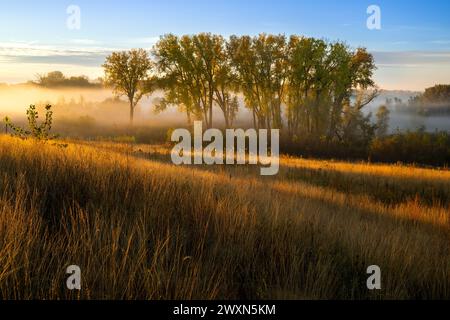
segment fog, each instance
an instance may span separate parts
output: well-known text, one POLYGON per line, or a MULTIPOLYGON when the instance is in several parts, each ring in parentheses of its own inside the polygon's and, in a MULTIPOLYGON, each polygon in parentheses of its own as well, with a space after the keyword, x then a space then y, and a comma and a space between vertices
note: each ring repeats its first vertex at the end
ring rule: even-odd
MULTIPOLYGON (((30 104, 35 104, 43 112, 45 104, 52 104, 55 122, 62 121, 66 122, 70 121, 87 120, 94 121, 100 125, 122 125, 129 124, 129 105, 125 97, 118 98, 114 96, 110 89, 102 89, 96 88, 92 89, 80 88, 65 89, 59 88, 54 89, 44 88, 33 85, 0 85, 0 116, 2 120, 6 115, 15 120, 24 121, 26 116, 26 110, 30 104)), ((181 123, 185 124, 187 119, 186 114, 179 112, 178 107, 172 106, 159 113, 155 112, 154 103, 163 96, 163 92, 155 92, 154 94, 142 98, 135 110, 134 123, 138 125, 157 125, 168 126, 181 123)), ((223 116, 220 108, 215 108, 213 117, 215 125, 224 125, 223 116)), ((240 108, 237 122, 247 122, 250 118, 250 114, 246 108, 240 108)))
POLYGON ((422 114, 415 108, 408 105, 409 98, 416 96, 421 92, 411 91, 382 91, 380 95, 369 105, 363 109, 364 113, 367 114, 372 113, 372 120, 375 121, 375 115, 379 107, 386 104, 386 99, 400 99, 400 104, 387 105, 390 112, 389 131, 391 132, 411 130, 424 129, 429 132, 440 131, 450 131, 450 113, 447 109, 442 111, 442 106, 427 106, 423 109, 430 111, 426 114, 422 114), (433 109, 439 109, 441 112, 433 112, 433 109))
MULTIPOLYGON (((84 88, 76 89, 53 89, 43 88, 33 85, 0 85, 0 120, 7 116, 12 118, 13 122, 21 124, 26 121, 26 110, 30 104, 35 104, 41 112, 46 104, 52 104, 54 115, 54 129, 63 132, 67 135, 71 133, 83 133, 83 136, 89 135, 101 135, 108 130, 104 127, 126 127, 129 123, 129 109, 128 102, 124 98, 116 99, 110 90, 97 88, 89 89, 84 88)), ((387 106, 391 112, 389 128, 391 132, 424 128, 428 131, 443 130, 450 131, 450 112, 438 114, 431 113, 427 115, 421 114, 414 109, 407 106, 408 99, 419 92, 399 91, 383 91, 380 96, 364 109, 364 114, 372 113, 372 118, 375 122, 375 115, 379 106, 386 104, 386 99, 399 98, 402 102, 402 106, 387 106)), ((176 107, 171 107, 157 115, 154 111, 154 102, 162 96, 163 92, 156 92, 152 96, 143 98, 136 109, 134 123, 138 126, 153 128, 182 126, 186 125, 186 115, 178 111, 176 107)), ((250 111, 243 107, 243 100, 241 96, 240 101, 242 106, 239 111, 235 125, 247 126, 251 121, 250 111)), ((217 107, 214 111, 214 125, 223 126, 223 115, 217 107)))
MULTIPOLYGON (((30 104, 36 104, 41 111, 46 104, 52 104, 55 120, 75 120, 88 117, 94 119, 99 124, 129 124, 129 105, 125 98, 116 98, 109 89, 93 89, 79 88, 63 89, 59 88, 55 89, 41 88, 34 85, 4 85, 0 87, 0 117, 3 119, 6 115, 14 119, 23 120, 25 117, 26 110, 30 104)), ((171 108, 165 112, 156 115, 152 107, 154 99, 161 95, 157 93, 149 97, 144 97, 140 102, 135 111, 135 123, 140 124, 151 122, 178 122, 184 120, 183 116, 176 111, 176 108, 171 108)))

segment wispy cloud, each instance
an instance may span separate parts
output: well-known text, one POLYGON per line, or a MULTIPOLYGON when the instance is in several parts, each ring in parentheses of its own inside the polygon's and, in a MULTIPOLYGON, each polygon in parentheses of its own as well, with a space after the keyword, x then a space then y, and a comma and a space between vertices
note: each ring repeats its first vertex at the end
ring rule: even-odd
POLYGON ((90 39, 72 39, 71 38, 70 43, 80 45, 101 45, 102 43, 98 41, 90 39))
POLYGON ((58 39, 59 43, 49 44, 43 44, 38 41, 0 41, 0 70, 2 70, 0 77, 0 82, 23 82, 28 80, 36 73, 43 73, 55 70, 59 70, 64 72, 68 75, 77 75, 84 74, 94 78, 102 75, 103 71, 101 67, 108 55, 114 51, 120 51, 138 47, 149 48, 160 38, 154 37, 147 38, 123 39, 107 46, 103 45, 100 41, 88 39, 58 39))
POLYGON ((448 45, 450 44, 450 40, 446 39, 442 39, 440 40, 434 40, 430 41, 430 43, 440 45, 448 45))
POLYGON ((378 69, 375 74, 375 81, 382 87, 386 89, 404 90, 404 89, 420 91, 439 83, 450 83, 450 51, 417 51, 389 52, 372 52, 378 69))
MULTIPOLYGON (((43 63, 47 64, 51 63, 60 64, 65 64, 85 66, 99 66, 104 60, 107 55, 114 51, 121 50, 117 48, 111 48, 99 46, 86 46, 87 41, 71 41, 72 45, 44 45, 35 43, 15 42, 0 42, 0 60, 4 61, 8 61, 12 63, 43 63)), ((90 44, 94 44, 94 42, 89 42, 90 44)))
POLYGON ((66 62, 72 64, 91 65, 95 61, 102 59, 102 63, 107 55, 114 51, 126 50, 135 47, 150 47, 158 41, 160 37, 142 37, 123 40, 119 40, 111 46, 104 46, 102 42, 90 39, 66 39, 57 44, 42 44, 37 41, 31 41, 27 42, 21 41, 7 41, 0 42, 0 59, 28 63, 26 62, 41 63, 51 63, 53 58, 61 63, 66 62))
POLYGON ((444 66, 448 67, 450 64, 450 51, 406 51, 400 52, 373 52, 374 57, 377 65, 387 67, 387 66, 396 67, 422 67, 435 65, 438 66, 444 66))

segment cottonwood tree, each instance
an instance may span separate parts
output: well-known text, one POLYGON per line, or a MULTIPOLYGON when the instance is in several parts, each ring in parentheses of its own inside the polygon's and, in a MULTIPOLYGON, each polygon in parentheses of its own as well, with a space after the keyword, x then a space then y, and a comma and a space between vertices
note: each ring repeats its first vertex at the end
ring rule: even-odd
POLYGON ((225 126, 227 128, 231 128, 238 112, 239 102, 236 94, 239 90, 239 85, 237 80, 237 76, 232 67, 229 51, 222 45, 216 56, 217 60, 217 69, 215 77, 215 92, 214 101, 222 111, 224 116, 225 126))
POLYGON ((260 106, 259 99, 259 94, 262 88, 259 85, 259 83, 254 81, 257 76, 255 71, 256 69, 256 61, 254 58, 252 46, 252 39, 248 36, 236 37, 238 36, 231 36, 227 44, 227 51, 231 60, 232 66, 236 73, 236 82, 239 89, 243 94, 245 106, 252 111, 254 128, 259 128, 260 126, 264 126, 265 122, 263 111, 260 106))
MULTIPOLYGON (((376 90, 369 90, 375 86, 371 78, 375 67, 372 56, 363 49, 353 51, 342 42, 330 43, 312 38, 291 36, 288 47, 288 78, 286 84, 285 102, 287 109, 288 130, 292 136, 306 134, 316 138, 325 137, 329 140, 342 137, 344 113, 352 109, 359 110, 369 103, 376 95, 376 90), (354 100, 355 106, 351 105, 356 92, 360 97, 354 100), (366 96, 360 93, 367 92, 366 96)), ((351 115, 356 114, 352 110, 351 115)))
POLYGON ((342 126, 342 116, 345 111, 344 108, 352 103, 352 97, 354 101, 354 109, 360 111, 377 97, 379 93, 373 80, 373 73, 376 68, 372 55, 363 48, 359 48, 352 52, 344 43, 336 43, 331 46, 330 54, 333 67, 331 75, 332 79, 332 100, 327 138, 330 140, 337 136, 336 134, 342 126))
POLYGON ((200 94, 201 107, 206 125, 210 129, 213 125, 213 106, 215 99, 215 95, 218 91, 217 86, 217 78, 219 69, 219 65, 222 59, 221 58, 224 46, 224 40, 222 36, 218 35, 212 35, 208 33, 200 33, 200 34, 192 36, 193 55, 188 57, 192 59, 192 64, 199 88, 200 94))
POLYGON ((389 127, 389 116, 390 112, 388 108, 386 106, 382 105, 383 106, 380 106, 376 114, 376 136, 379 138, 385 137, 387 135, 389 127))
POLYGON ((153 54, 156 60, 156 66, 159 76, 158 80, 159 86, 166 93, 156 106, 156 111, 161 111, 165 109, 170 105, 177 105, 181 111, 186 113, 189 124, 192 116, 196 116, 200 114, 200 93, 196 85, 196 81, 191 62, 187 56, 191 54, 190 43, 189 36, 183 40, 172 34, 169 34, 162 37, 153 48, 153 54))
POLYGON ((450 85, 435 85, 435 86, 428 88, 426 88, 424 94, 423 92, 422 98, 423 102, 429 104, 442 104, 446 105, 450 104, 450 85))
POLYGON ((225 41, 222 36, 203 33, 197 35, 178 37, 170 34, 163 37, 155 46, 153 51, 160 76, 160 82, 165 92, 165 97, 158 104, 158 110, 164 109, 171 104, 179 105, 187 114, 189 120, 191 114, 202 117, 207 127, 211 128, 213 124, 213 105, 219 106, 224 115, 226 127, 230 127, 236 112, 235 100, 233 94, 234 82, 228 57, 225 47, 225 41))
POLYGON ((290 136, 306 135, 314 138, 332 140, 342 140, 353 126, 352 118, 361 118, 360 110, 375 98, 378 93, 372 79, 375 66, 372 55, 362 48, 352 50, 345 43, 339 42, 331 43, 318 39, 293 36, 287 41, 284 35, 232 36, 226 42, 221 36, 202 33, 197 35, 179 37, 172 35, 165 35, 156 45, 154 51, 162 88, 165 92, 165 97, 157 105, 157 110, 162 110, 170 104, 178 105, 187 115, 190 120, 192 115, 203 119, 208 128, 213 125, 212 114, 213 106, 218 106, 224 114, 226 127, 231 127, 238 109, 237 92, 242 93, 245 106, 252 111, 254 128, 282 128, 284 120, 282 107, 286 106, 285 113, 290 136))
POLYGON ((333 106, 338 104, 335 98, 342 87, 346 86, 340 73, 344 73, 338 68, 343 65, 339 59, 339 55, 334 53, 334 48, 339 48, 339 46, 329 46, 325 41, 312 38, 308 38, 295 36, 291 36, 289 43, 288 58, 289 64, 286 97, 288 128, 291 134, 304 134, 318 136, 323 135, 334 113, 333 106))
POLYGON ((328 51, 328 47, 326 42, 322 40, 315 40, 311 57, 310 57, 313 68, 310 72, 311 81, 312 85, 309 90, 308 102, 307 107, 307 112, 309 119, 307 128, 308 132, 317 137, 322 135, 328 119, 328 109, 331 103, 331 94, 330 90, 332 81, 332 58, 328 51))
POLYGON ((343 115, 342 120, 341 130, 337 134, 341 143, 343 143, 348 146, 356 147, 362 149, 367 148, 375 133, 376 126, 372 124, 370 120, 372 114, 364 115, 358 107, 354 104, 345 106, 343 115))
POLYGON ((124 95, 128 98, 130 109, 130 124, 133 124, 134 113, 136 106, 143 96, 151 93, 154 88, 152 83, 153 81, 150 74, 153 65, 147 52, 142 49, 132 49, 134 50, 119 52, 114 52, 106 58, 106 61, 103 65, 105 73, 105 84, 112 87, 115 94, 119 96, 124 95))
POLYGON ((263 34, 252 38, 248 36, 239 37, 235 36, 230 37, 228 47, 233 67, 237 72, 239 86, 245 98, 246 107, 252 110, 255 126, 265 128, 281 128, 282 124, 281 117, 281 106, 283 98, 287 73, 286 44, 286 38, 282 35, 270 35, 263 34))

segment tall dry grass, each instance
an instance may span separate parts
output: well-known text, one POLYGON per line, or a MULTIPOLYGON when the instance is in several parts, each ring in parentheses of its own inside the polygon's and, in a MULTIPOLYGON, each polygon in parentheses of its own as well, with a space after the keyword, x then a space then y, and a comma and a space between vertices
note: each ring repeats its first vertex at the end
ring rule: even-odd
POLYGON ((450 261, 448 207, 449 186, 448 172, 399 167, 395 169, 367 165, 334 164, 283 158, 279 177, 260 177, 256 168, 244 166, 228 167, 174 167, 167 160, 167 149, 102 143, 71 144, 64 148, 0 136, 0 298, 7 299, 217 299, 250 298, 270 299, 373 299, 450 298, 450 261), (65 268, 72 264, 80 265, 82 272, 82 291, 73 293, 65 288, 65 268), (382 269, 382 291, 371 291, 366 288, 366 268, 374 263, 382 269), (383 182, 405 195, 394 201, 381 193, 374 196, 376 189, 382 188, 383 182), (358 191, 355 181, 360 181, 362 190, 358 191), (353 185, 345 188, 342 181, 353 185))

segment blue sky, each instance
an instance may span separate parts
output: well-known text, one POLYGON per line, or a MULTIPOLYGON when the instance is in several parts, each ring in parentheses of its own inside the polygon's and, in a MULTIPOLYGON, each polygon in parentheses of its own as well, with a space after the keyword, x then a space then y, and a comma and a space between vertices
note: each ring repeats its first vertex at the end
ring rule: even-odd
POLYGON ((181 34, 203 32, 219 33, 224 35, 270 33, 298 34, 334 40, 343 40, 353 47, 364 46, 373 52, 379 66, 376 77, 381 87, 418 90, 435 82, 450 82, 450 0, 411 1, 401 0, 243 0, 188 0, 144 1, 136 0, 118 1, 111 0, 33 1, 18 0, 0 2, 0 82, 18 82, 34 77, 30 71, 45 72, 57 68, 71 74, 84 73, 92 77, 101 75, 100 64, 109 51, 137 47, 150 48, 160 35, 167 33, 181 34), (366 28, 367 7, 374 4, 381 8, 381 30, 370 30, 366 28), (67 15, 66 10, 69 5, 78 5, 81 11, 81 30, 69 30, 66 26, 67 15))

